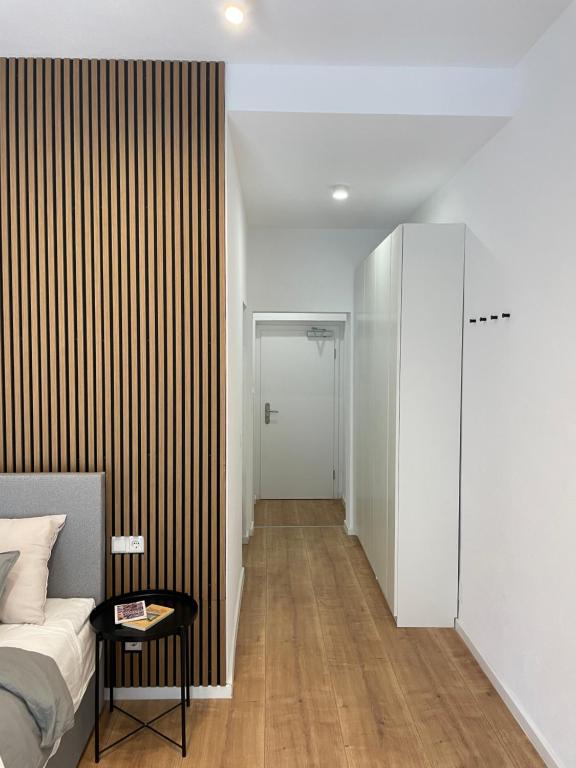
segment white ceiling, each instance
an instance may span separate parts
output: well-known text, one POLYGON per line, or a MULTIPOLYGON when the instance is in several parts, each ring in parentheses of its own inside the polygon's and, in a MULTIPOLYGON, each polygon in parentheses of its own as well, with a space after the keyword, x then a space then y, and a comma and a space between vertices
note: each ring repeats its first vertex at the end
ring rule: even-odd
MULTIPOLYGON (((223 60, 232 64, 324 65, 324 72, 335 72, 341 64, 378 72, 372 65, 400 67, 452 67, 444 72, 445 88, 439 88, 442 102, 454 67, 496 68, 514 66, 571 0, 233 0, 247 10, 246 24, 236 29, 223 20, 223 9, 230 0, 0 0, 0 56, 46 56, 223 60)), ((309 105, 306 112, 231 112, 230 118, 249 220, 255 225, 270 227, 359 227, 387 229, 404 219, 504 125, 505 117, 444 117, 335 114, 314 114, 319 106, 309 105), (330 185, 342 182, 351 186, 351 199, 339 206, 330 199, 330 185)), ((386 90, 376 74, 377 86, 366 87, 388 103, 394 90, 386 90)), ((354 104, 354 86, 341 87, 339 79, 337 91, 354 104)), ((291 94, 290 79, 281 95, 284 100, 291 94)))
POLYGON ((571 0, 239 0, 247 9, 247 22, 240 28, 233 28, 221 18, 227 0, 0 0, 0 56, 35 55, 128 58, 211 59, 241 62, 304 64, 364 64, 438 66, 508 66, 517 62, 571 0))
POLYGON ((234 112, 229 115, 233 141, 249 223, 256 227, 364 228, 391 229, 404 220, 441 185, 447 181, 459 168, 505 124, 507 118, 489 117, 446 117, 234 112), (345 183, 350 186, 350 199, 343 204, 332 201, 330 186, 345 183))

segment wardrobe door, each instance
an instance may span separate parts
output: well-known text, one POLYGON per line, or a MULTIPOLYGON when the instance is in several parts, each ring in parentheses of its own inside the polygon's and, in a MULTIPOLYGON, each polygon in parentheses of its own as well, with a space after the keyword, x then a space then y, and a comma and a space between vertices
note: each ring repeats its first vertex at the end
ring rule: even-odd
POLYGON ((403 227, 400 383, 399 397, 398 478, 399 509, 397 622, 399 626, 451 627, 457 612, 459 498, 461 376, 464 244, 464 225, 426 225, 410 224, 403 227))
POLYGON ((385 595, 392 613, 396 617, 397 593, 397 529, 398 507, 397 484, 398 462, 398 441, 400 353, 401 281, 402 273, 403 227, 399 227, 390 237, 389 284, 389 295, 387 319, 387 357, 388 365, 386 458, 387 490, 386 508, 387 512, 387 559, 386 586, 385 595))
POLYGON ((389 308, 390 280, 390 239, 388 238, 375 250, 373 264, 373 301, 371 350, 372 370, 372 388, 370 410, 373 441, 372 450, 372 492, 373 536, 372 545, 374 549, 373 560, 373 567, 382 589, 386 594, 387 588, 387 562, 388 558, 387 523, 387 445, 388 423, 388 352, 387 323, 389 308))
POLYGON ((355 383, 355 494, 357 529, 363 548, 392 611, 394 607, 396 546, 395 533, 395 492, 397 393, 397 336, 399 324, 399 267, 392 264, 392 238, 388 238, 357 268, 355 279, 355 351, 354 355, 355 383))
POLYGON ((354 455, 354 483, 353 487, 355 524, 356 531, 361 541, 364 539, 365 531, 364 506, 364 490, 365 486, 363 464, 365 448, 364 443, 364 417, 363 398, 364 382, 363 371, 365 366, 363 337, 365 322, 364 291, 365 287, 365 262, 361 262, 355 273, 354 294, 353 335, 354 340, 353 359, 354 371, 353 375, 354 385, 353 418, 354 431, 353 435, 354 455))
POLYGON ((364 408, 365 412, 366 446, 366 521, 367 519, 365 546, 368 558, 374 570, 376 571, 376 560, 375 529, 376 525, 375 514, 375 453, 377 449, 373 419, 372 420, 375 385, 375 363, 373 354, 374 344, 375 290, 375 275, 376 253, 374 252, 366 259, 365 294, 366 318, 366 344, 365 348, 366 356, 366 391, 364 408))

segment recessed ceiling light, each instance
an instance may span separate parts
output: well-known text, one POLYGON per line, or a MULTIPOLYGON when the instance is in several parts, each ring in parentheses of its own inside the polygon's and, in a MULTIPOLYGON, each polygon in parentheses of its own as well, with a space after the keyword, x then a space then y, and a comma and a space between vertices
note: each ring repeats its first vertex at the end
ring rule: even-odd
POLYGON ((242 24, 245 15, 243 9, 236 5, 229 5, 225 10, 225 17, 227 21, 234 25, 238 25, 242 24))
POLYGON ((349 195, 349 191, 347 187, 340 185, 333 188, 332 192, 332 196, 334 200, 339 201, 344 201, 348 199, 349 195))

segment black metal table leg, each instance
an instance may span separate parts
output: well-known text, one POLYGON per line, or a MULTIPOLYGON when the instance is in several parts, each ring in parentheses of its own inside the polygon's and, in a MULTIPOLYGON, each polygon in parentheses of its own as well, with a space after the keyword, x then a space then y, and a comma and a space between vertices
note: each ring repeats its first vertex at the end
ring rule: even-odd
POLYGON ((180 627, 180 657, 181 693, 181 718, 182 740, 182 757, 186 758, 186 711, 187 683, 186 672, 187 666, 186 659, 187 645, 186 634, 187 630, 186 627, 180 627))
POLYGON ((190 688, 191 684, 190 679, 190 651, 188 639, 189 637, 188 632, 188 628, 184 628, 185 636, 185 648, 186 670, 186 679, 187 701, 187 707, 190 707, 190 688))
POLYGON ((116 675, 116 646, 114 640, 109 640, 108 643, 109 663, 110 673, 110 680, 109 697, 110 695, 109 711, 113 713, 114 707, 114 690, 116 675))
POLYGON ((100 635, 96 634, 95 639, 95 674, 94 678, 95 686, 95 713, 94 738, 95 762, 99 764, 100 758, 100 731, 99 727, 100 713, 100 699, 99 695, 100 685, 100 666, 99 662, 100 650, 100 635))

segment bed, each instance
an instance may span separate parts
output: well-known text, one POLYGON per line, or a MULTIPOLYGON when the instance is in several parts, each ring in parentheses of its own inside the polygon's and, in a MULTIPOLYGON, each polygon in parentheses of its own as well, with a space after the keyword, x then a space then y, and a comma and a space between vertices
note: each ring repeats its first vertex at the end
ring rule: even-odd
MULTIPOLYGON (((93 728, 94 685, 98 684, 103 692, 103 680, 94 680, 94 644, 88 618, 93 605, 104 599, 104 561, 105 545, 104 522, 104 475, 100 473, 44 474, 0 474, 0 518, 21 518, 57 514, 67 514, 66 522, 58 537, 49 562, 48 598, 46 604, 46 622, 42 625, 0 624, 0 648, 19 649, 51 657, 56 664, 72 700, 74 711, 74 725, 55 746, 45 768, 73 768, 77 766, 93 728)), ((0 768, 4 767, 0 750, 0 768)))

